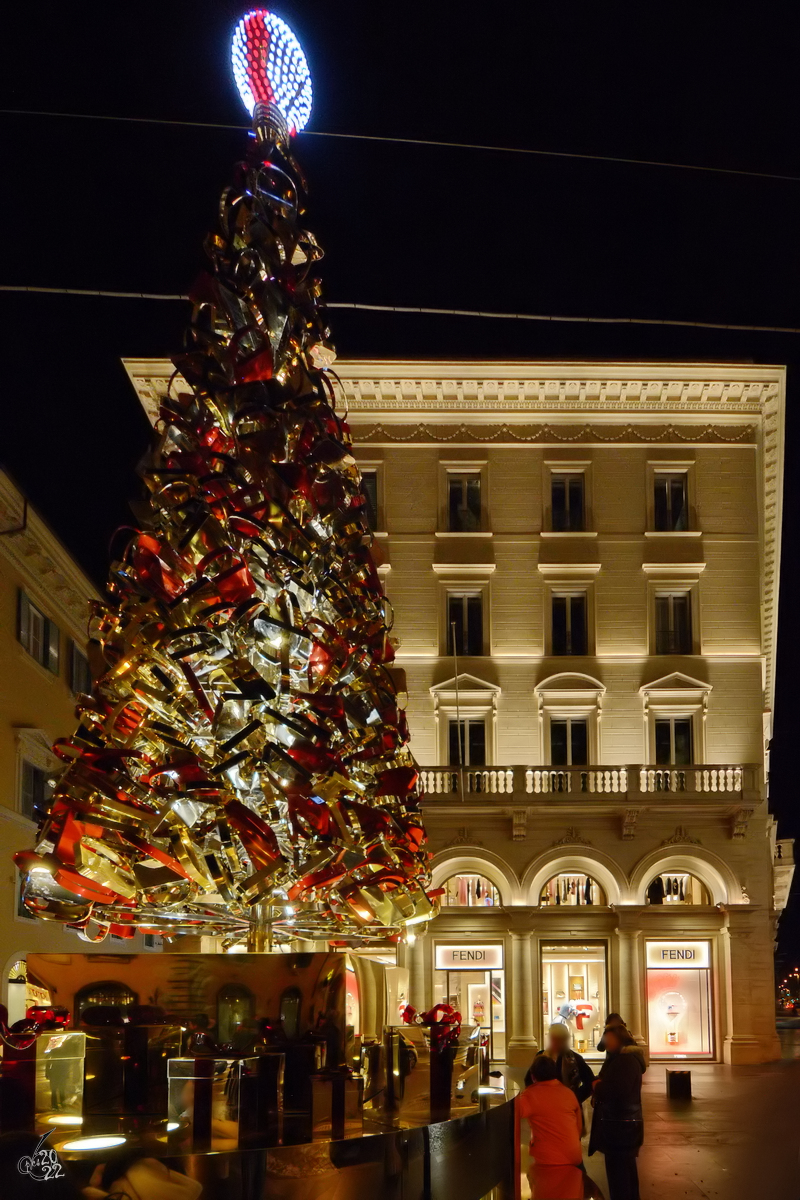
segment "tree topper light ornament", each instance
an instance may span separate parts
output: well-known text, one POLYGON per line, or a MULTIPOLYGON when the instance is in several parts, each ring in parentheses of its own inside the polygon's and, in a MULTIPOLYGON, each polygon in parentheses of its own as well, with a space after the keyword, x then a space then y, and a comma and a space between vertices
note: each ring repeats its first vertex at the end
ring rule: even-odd
POLYGON ((240 20, 234 32, 231 51, 233 73, 243 103, 252 118, 258 104, 278 109, 290 135, 300 132, 308 123, 312 102, 312 88, 310 72, 303 50, 289 26, 275 14, 262 9, 255 9, 240 20))

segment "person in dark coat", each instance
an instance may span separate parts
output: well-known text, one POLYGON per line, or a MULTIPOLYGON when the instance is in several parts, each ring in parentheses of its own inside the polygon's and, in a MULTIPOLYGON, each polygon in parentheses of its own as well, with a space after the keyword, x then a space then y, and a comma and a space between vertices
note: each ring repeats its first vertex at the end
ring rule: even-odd
MULTIPOLYGON (((595 1079, 593 1072, 582 1056, 570 1048, 570 1031, 568 1026, 558 1023, 549 1026, 547 1046, 536 1057, 547 1055, 556 1065, 558 1079, 572 1090, 581 1104, 592 1095, 592 1089, 595 1079)), ((525 1087, 531 1086, 533 1064, 525 1076, 525 1087)))
POLYGON ((592 1102, 594 1111, 589 1147, 589 1156, 598 1151, 604 1153, 610 1200, 640 1200, 637 1164, 638 1151, 643 1142, 644 1127, 641 1100, 642 1077, 646 1068, 644 1055, 624 1026, 606 1026, 602 1037, 607 1056, 594 1087, 592 1102))

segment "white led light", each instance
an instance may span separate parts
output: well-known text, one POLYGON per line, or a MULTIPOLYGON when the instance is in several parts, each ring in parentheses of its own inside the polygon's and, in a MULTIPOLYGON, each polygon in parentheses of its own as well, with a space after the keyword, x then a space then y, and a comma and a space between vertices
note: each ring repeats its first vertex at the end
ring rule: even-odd
POLYGON ((113 1148, 125 1144, 127 1138, 120 1136, 103 1135, 105 1136, 86 1137, 70 1141, 63 1144, 62 1149, 69 1151, 80 1151, 101 1150, 113 1148))
POLYGON ((71 1116, 67 1114, 56 1114, 46 1119, 48 1124, 54 1125, 75 1126, 80 1126, 83 1122, 82 1116, 71 1116))
POLYGON ((172 1132, 180 1128, 180 1123, 176 1121, 171 1121, 167 1123, 166 1128, 168 1132, 172 1132))
POLYGON ((231 49, 232 70, 243 104, 252 116, 257 101, 271 102, 280 110, 291 133, 300 132, 308 122, 312 101, 312 87, 309 69, 303 50, 289 26, 273 13, 261 9, 251 11, 240 20, 234 32, 231 49))

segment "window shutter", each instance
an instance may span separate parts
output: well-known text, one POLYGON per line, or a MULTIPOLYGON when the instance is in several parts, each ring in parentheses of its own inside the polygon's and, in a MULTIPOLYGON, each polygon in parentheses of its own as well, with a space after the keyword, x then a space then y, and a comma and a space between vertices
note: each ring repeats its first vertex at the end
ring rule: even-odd
POLYGON ((23 815, 30 819, 34 819, 35 795, 35 771, 33 765, 23 760, 22 767, 20 809, 23 815))
POLYGON ((46 634, 47 660, 45 664, 50 671, 58 676, 59 672, 59 630, 57 625, 47 618, 45 625, 46 634))
POLYGON ((29 609, 27 597, 23 591, 19 588, 18 593, 18 605, 17 636, 20 643, 27 649, 29 646, 30 637, 29 624, 29 609))

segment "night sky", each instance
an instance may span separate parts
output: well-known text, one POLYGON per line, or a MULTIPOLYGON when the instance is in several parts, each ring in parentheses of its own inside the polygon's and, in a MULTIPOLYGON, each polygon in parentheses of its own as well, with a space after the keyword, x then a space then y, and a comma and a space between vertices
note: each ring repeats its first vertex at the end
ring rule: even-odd
MULTIPOLYGON (((310 181, 309 224, 325 248, 324 291, 330 300, 541 313, 676 319, 800 327, 800 146, 796 78, 800 17, 785 5, 591 5, 587 3, 490 4, 300 0, 274 6, 294 29, 307 54, 316 88, 310 130, 451 141, 666 161, 797 176, 797 182, 623 164, 299 136, 295 149, 310 181)), ((202 263, 202 240, 246 135, 237 131, 0 115, 3 178, 1 283, 185 294, 202 263)), ((109 540, 139 490, 134 467, 147 446, 148 426, 119 360, 123 357, 167 355, 179 349, 186 310, 178 303, 2 294, 2 461, 99 586, 105 578, 109 540)), ((246 7, 231 0, 141 0, 131 5, 40 3, 4 6, 0 107, 246 125, 247 121, 228 71, 231 28, 246 7)), ((800 578, 794 550, 800 516, 799 336, 666 328, 551 324, 333 311, 334 339, 341 357, 671 359, 784 363, 790 365, 779 656, 771 796, 782 836, 800 836, 800 817, 795 799, 798 649, 790 617, 800 578)), ((781 944, 788 961, 800 963, 800 902, 796 899, 782 922, 781 944)))

